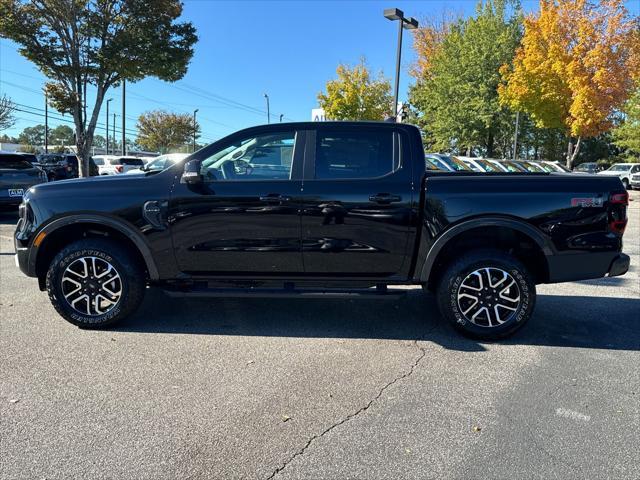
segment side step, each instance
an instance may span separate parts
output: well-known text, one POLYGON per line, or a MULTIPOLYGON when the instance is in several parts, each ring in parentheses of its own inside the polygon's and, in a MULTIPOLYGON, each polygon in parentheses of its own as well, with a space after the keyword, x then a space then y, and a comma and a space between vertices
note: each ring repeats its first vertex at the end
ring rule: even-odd
POLYGON ((306 289, 284 288, 280 289, 260 288, 202 288, 180 289, 162 289, 169 297, 180 298, 189 297, 192 298, 200 298, 221 297, 225 298, 248 297, 285 298, 366 298, 391 299, 403 297, 407 291, 403 289, 388 289, 385 285, 374 288, 352 289, 306 289))

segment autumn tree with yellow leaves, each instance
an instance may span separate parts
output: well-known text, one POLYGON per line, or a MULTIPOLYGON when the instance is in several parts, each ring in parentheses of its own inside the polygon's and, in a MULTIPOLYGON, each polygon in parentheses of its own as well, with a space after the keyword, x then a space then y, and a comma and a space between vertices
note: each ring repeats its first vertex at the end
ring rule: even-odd
POLYGON ((603 0, 597 3, 586 0, 540 0, 540 11, 525 18, 523 39, 512 64, 506 64, 501 70, 503 81, 498 90, 501 101, 512 109, 528 113, 538 127, 563 129, 568 135, 567 167, 571 167, 579 151, 581 140, 586 137, 593 137, 612 128, 614 114, 623 106, 633 89, 638 61, 637 19, 630 16, 621 0, 603 0))
POLYGON ((363 57, 360 63, 352 67, 340 64, 336 71, 338 78, 327 82, 326 87, 326 92, 320 92, 317 97, 320 107, 324 109, 327 118, 333 120, 382 120, 393 111, 393 98, 391 94, 391 83, 380 73, 377 77, 372 76, 363 57))

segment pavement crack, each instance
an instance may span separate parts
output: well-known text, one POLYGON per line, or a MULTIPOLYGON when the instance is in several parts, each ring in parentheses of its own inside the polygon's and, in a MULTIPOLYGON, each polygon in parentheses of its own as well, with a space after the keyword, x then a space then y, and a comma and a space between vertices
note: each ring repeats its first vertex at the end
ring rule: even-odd
POLYGON ((290 457, 280 466, 273 471, 265 480, 271 480, 282 471, 296 458, 304 454, 309 447, 318 439, 326 435, 336 428, 350 421, 369 409, 382 395, 388 388, 412 375, 418 365, 426 355, 426 349, 418 344, 419 340, 415 340, 414 345, 420 352, 408 370, 401 375, 396 377, 391 381, 383 386, 374 397, 364 406, 335 423, 330 426, 320 433, 311 437, 301 449, 296 452, 290 457))

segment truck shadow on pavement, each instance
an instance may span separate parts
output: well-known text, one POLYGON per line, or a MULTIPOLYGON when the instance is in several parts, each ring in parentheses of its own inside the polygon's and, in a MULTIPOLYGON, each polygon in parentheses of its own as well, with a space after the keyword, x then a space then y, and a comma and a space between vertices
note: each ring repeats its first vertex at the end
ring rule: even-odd
MULTIPOLYGON (((423 295, 419 290, 409 291, 406 296, 398 300, 312 300, 251 298, 247 299, 172 299, 155 290, 149 290, 144 303, 138 312, 114 330, 133 333, 146 333, 321 338, 369 339, 394 340, 428 340, 452 350, 478 352, 486 350, 485 344, 459 335, 440 317, 434 296, 423 295)), ((640 350, 640 301, 630 298, 539 295, 535 314, 528 324, 513 337, 500 343, 510 345, 529 345, 626 350, 640 350)))

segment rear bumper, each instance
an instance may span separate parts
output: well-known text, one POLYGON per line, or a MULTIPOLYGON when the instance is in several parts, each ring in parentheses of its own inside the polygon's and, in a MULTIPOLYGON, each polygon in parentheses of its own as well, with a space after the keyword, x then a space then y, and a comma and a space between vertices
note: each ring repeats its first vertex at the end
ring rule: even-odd
POLYGON ((610 277, 624 275, 629 270, 630 264, 630 256, 621 253, 612 261, 608 272, 608 276, 610 277))
POLYGON ((575 254, 563 254, 547 257, 549 270, 549 283, 567 282, 622 275, 628 271, 630 259, 628 255, 618 252, 591 252, 593 253, 575 254))

